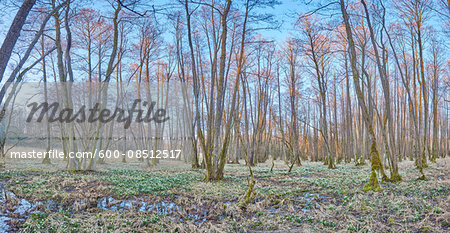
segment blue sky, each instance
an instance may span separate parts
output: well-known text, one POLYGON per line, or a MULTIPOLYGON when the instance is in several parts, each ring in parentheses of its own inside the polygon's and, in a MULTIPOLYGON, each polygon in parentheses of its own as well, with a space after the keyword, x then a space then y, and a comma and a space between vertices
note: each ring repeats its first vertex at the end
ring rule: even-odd
MULTIPOLYGON (((271 30, 259 31, 263 37, 272 39, 279 43, 285 40, 287 36, 292 36, 297 34, 293 26, 298 14, 301 13, 307 12, 318 7, 318 4, 327 4, 327 1, 318 0, 316 1, 306 0, 306 2, 313 2, 310 4, 305 4, 305 0, 278 0, 282 4, 277 5, 273 8, 269 7, 261 10, 266 13, 272 13, 279 22, 282 22, 281 27, 277 30, 271 30)), ((18 7, 4 7, 5 2, 10 5, 10 1, 4 1, 0 0, 0 41, 3 42, 4 37, 10 25, 12 20, 16 13, 18 7)), ((167 0, 160 0, 146 1, 141 1, 149 6, 154 5, 156 8, 165 6, 168 2, 173 3, 173 1, 167 0)), ((111 9, 108 2, 106 0, 96 1, 92 0, 92 6, 97 9, 111 9)), ((426 24, 431 25, 437 30, 442 30, 442 21, 439 17, 433 16, 433 18, 426 24)), ((448 38, 441 38, 443 44, 446 49, 450 47, 448 38)), ((333 5, 328 10, 322 11, 328 14, 335 11, 339 8, 333 5)), ((395 14, 389 5, 387 5, 388 14, 395 14)), ((82 7, 89 7, 89 1, 84 1, 82 7)), ((234 4, 242 4, 243 1, 235 1, 234 4)), ((16 0, 16 5, 20 5, 21 0, 16 0)), ((164 18, 159 24, 163 24, 164 18)), ((432 15, 436 15, 433 12, 432 15)), ((75 3, 80 3, 76 1, 75 3)))
MULTIPOLYGON (((260 31, 263 36, 271 38, 277 41, 281 41, 285 39, 292 31, 293 27, 292 25, 295 20, 293 16, 297 14, 302 11, 306 11, 309 7, 302 3, 304 0, 280 0, 281 4, 276 6, 273 8, 266 8, 264 11, 268 13, 273 13, 278 21, 282 22, 282 27, 278 30, 274 30, 260 31)), ((17 7, 11 7, 5 8, 2 2, 1 4, 0 15, 0 27, 3 29, 0 29, 0 41, 4 42, 3 41, 4 37, 7 32, 7 28, 10 26, 11 22, 17 11, 17 7)), ((162 5, 168 1, 164 0, 151 1, 158 5, 162 5)), ((95 7, 102 7, 100 6, 106 3, 98 2, 94 3, 95 7)))

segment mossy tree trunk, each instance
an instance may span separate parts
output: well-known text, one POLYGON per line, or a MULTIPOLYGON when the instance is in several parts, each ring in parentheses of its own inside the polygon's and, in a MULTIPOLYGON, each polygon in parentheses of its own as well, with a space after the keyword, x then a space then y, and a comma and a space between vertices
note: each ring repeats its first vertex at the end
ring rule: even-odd
POLYGON ((384 178, 385 176, 384 171, 379 155, 376 145, 376 140, 375 133, 373 128, 372 121, 369 115, 369 111, 365 102, 364 93, 361 91, 359 71, 357 67, 357 55, 355 45, 353 38, 349 17, 347 13, 345 4, 344 0, 340 0, 340 5, 346 30, 347 39, 350 51, 350 55, 352 71, 354 85, 358 101, 366 128, 368 132, 371 144, 370 148, 371 166, 371 173, 369 181, 364 187, 365 191, 373 190, 374 191, 379 191, 380 189, 376 172, 378 170, 384 178))
MULTIPOLYGON (((394 154, 394 149, 395 143, 393 121, 391 110, 390 88, 387 71, 387 67, 386 62, 382 64, 381 60, 387 61, 387 57, 386 50, 382 36, 381 38, 381 42, 382 58, 380 56, 377 43, 371 21, 369 12, 365 0, 361 0, 365 12, 367 24, 369 29, 371 42, 373 47, 375 58, 381 81, 382 87, 385 103, 385 114, 384 119, 382 123, 382 132, 385 143, 386 152, 389 162, 391 174, 390 180, 395 181, 400 181, 401 177, 398 172, 397 158, 394 154), (386 134, 386 125, 388 130, 388 134, 386 134)), ((381 32, 382 34, 385 24, 384 11, 383 11, 382 20, 382 25, 381 32)))
MULTIPOLYGON (((408 25, 410 30, 411 40, 410 44, 412 53, 413 60, 412 73, 408 68, 409 66, 406 62, 407 55, 405 50, 406 44, 402 44, 401 49, 401 53, 404 58, 405 63, 401 64, 393 44, 393 42, 387 30, 385 29, 386 34, 400 75, 402 83, 406 91, 410 114, 412 119, 411 124, 413 125, 414 135, 413 151, 417 167, 421 175, 419 179, 425 180, 426 178, 423 172, 423 169, 426 164, 423 159, 424 154, 420 153, 421 143, 420 133, 421 117, 421 112, 417 110, 416 81, 417 71, 416 58, 416 46, 414 32, 416 31, 420 31, 420 26, 422 22, 419 22, 418 28, 417 30, 411 27, 412 23, 408 25), (411 72, 413 78, 412 82, 413 88, 411 93, 410 82, 411 72)), ((405 20, 412 20, 408 17, 418 13, 413 10, 418 8, 408 6, 409 1, 398 1, 398 8, 401 10, 405 20)), ((423 8, 423 2, 418 2, 423 8)), ((426 4, 425 7, 429 8, 426 4)))

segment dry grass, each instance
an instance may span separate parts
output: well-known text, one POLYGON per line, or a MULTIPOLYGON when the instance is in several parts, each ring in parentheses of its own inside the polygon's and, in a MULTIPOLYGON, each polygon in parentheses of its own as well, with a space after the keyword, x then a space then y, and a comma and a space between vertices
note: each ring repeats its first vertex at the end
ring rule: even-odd
MULTIPOLYGON (((244 211, 235 205, 246 191, 248 171, 244 165, 227 165, 225 180, 217 183, 203 182, 203 171, 189 169, 189 165, 164 161, 157 167, 147 168, 136 163, 99 165, 99 172, 72 174, 61 171, 42 172, 45 165, 36 164, 35 171, 5 171, 0 174, 0 181, 6 182, 8 189, 14 191, 17 195, 31 201, 39 201, 52 200, 60 204, 61 210, 53 211, 44 209, 41 213, 33 213, 22 227, 23 232, 152 232, 297 232, 441 232, 449 230, 450 204, 450 158, 439 160, 424 171, 429 181, 419 181, 415 179, 420 175, 409 160, 400 164, 400 172, 404 181, 398 184, 381 183, 382 192, 363 192, 362 187, 369 177, 369 170, 368 166, 356 167, 352 164, 338 165, 338 169, 330 170, 320 163, 304 162, 302 167, 295 168, 291 173, 287 173, 287 166, 277 161, 274 171, 270 172, 270 164, 261 164, 254 168, 256 183, 256 197, 244 211), (175 207, 171 209, 140 212, 138 206, 125 210, 114 211, 97 208, 98 200, 106 196, 113 196, 119 204, 122 200, 140 201, 155 206, 159 203, 169 203, 175 207), (79 199, 88 200, 81 206, 74 207, 73 203, 79 199)), ((54 169, 61 169, 58 164, 54 169)))

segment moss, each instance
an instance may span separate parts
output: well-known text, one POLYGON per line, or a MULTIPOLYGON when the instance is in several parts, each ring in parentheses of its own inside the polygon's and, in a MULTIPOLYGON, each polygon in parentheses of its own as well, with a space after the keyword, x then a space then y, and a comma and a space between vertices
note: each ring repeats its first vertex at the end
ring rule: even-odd
POLYGON ((423 226, 425 227, 421 227, 419 230, 419 232, 429 232, 433 229, 429 226, 423 226))
POLYGON ((394 225, 395 225, 395 220, 393 220, 393 219, 389 217, 387 220, 388 220, 389 224, 394 225))
POLYGON ((50 158, 46 157, 48 158, 44 158, 42 162, 44 164, 51 164, 50 158))
POLYGON ((240 208, 245 209, 250 202, 255 198, 256 194, 254 190, 255 182, 255 181, 252 177, 252 180, 250 182, 249 187, 246 193, 244 198, 243 199, 238 205, 240 208))
POLYGON ((363 166, 367 164, 364 162, 358 162, 354 165, 357 166, 363 166))
POLYGON ((417 177, 417 180, 424 180, 424 181, 428 180, 425 176, 424 172, 423 171, 423 167, 419 167, 419 171, 421 175, 418 179, 417 177))
POLYGON ((425 181, 429 180, 424 176, 426 175, 421 174, 423 175, 418 178, 417 179, 417 180, 421 180, 425 181))
POLYGON ((395 183, 398 182, 402 181, 402 178, 398 172, 393 172, 395 173, 391 174, 391 179, 390 177, 389 182, 395 183))
POLYGON ((383 168, 378 151, 376 148, 376 144, 374 141, 371 145, 370 151, 371 157, 372 169, 378 170, 382 170, 383 168))
POLYGON ((372 170, 370 178, 368 182, 368 183, 365 184, 363 188, 363 191, 368 191, 372 190, 376 192, 381 191, 381 189, 379 185, 377 176, 375 170, 372 170))
POLYGON ((388 182, 388 178, 384 171, 383 165, 382 165, 378 150, 377 150, 375 141, 371 145, 370 153, 371 155, 371 166, 372 170, 379 170, 382 176, 382 181, 386 182, 387 180, 388 182))
POLYGON ((330 163, 328 166, 328 169, 337 169, 336 165, 330 163))
POLYGON ((441 225, 443 226, 441 227, 448 228, 450 227, 450 222, 446 221, 444 221, 444 223, 443 221, 441 225))
POLYGON ((383 173, 382 176, 382 181, 385 182, 389 182, 390 180, 387 176, 387 175, 383 173))
POLYGON ((329 160, 328 165, 328 169, 336 169, 337 168, 335 164, 333 162, 333 158, 332 160, 331 156, 327 159, 329 160))

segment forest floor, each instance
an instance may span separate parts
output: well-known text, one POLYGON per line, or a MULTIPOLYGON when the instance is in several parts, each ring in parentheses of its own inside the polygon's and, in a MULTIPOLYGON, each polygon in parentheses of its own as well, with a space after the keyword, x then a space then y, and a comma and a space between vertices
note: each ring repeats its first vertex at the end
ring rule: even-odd
POLYGON ((261 164, 253 168, 256 181, 254 200, 243 210, 236 205, 248 188, 248 169, 244 164, 227 165, 225 179, 221 182, 203 182, 204 171, 190 169, 188 165, 172 161, 161 161, 160 165, 150 169, 143 169, 136 163, 99 165, 97 172, 70 173, 39 164, 32 170, 7 170, 0 172, 0 187, 1 191, 0 228, 3 220, 4 230, 28 232, 234 232, 417 232, 448 232, 450 225, 450 157, 429 164, 425 171, 428 181, 416 180, 419 174, 412 161, 400 162, 400 173, 404 180, 400 183, 381 183, 382 192, 363 192, 362 188, 369 177, 369 166, 356 166, 352 164, 338 164, 337 169, 330 170, 321 163, 305 162, 290 173, 283 162, 277 160, 274 170, 270 172, 270 164, 261 164))

